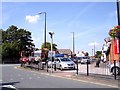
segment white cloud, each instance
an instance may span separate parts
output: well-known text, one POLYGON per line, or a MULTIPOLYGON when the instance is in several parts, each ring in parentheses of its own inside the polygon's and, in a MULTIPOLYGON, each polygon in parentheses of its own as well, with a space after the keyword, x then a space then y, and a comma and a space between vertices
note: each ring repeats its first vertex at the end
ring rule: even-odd
POLYGON ((39 15, 31 16, 32 15, 28 15, 27 14, 26 19, 29 23, 37 23, 40 18, 39 19, 39 15))
POLYGON ((89 46, 98 45, 100 44, 96 42, 92 42, 88 44, 89 46))

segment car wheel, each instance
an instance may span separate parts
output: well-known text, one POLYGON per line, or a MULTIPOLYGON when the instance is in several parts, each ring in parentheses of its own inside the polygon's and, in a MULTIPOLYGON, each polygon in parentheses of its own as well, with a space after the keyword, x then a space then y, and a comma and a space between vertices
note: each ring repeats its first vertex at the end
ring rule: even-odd
POLYGON ((112 70, 112 74, 115 75, 115 70, 116 68, 116 75, 120 75, 120 68, 118 67, 114 68, 116 67, 113 67, 112 70))
POLYGON ((61 64, 60 67, 61 72, 63 69, 61 64))

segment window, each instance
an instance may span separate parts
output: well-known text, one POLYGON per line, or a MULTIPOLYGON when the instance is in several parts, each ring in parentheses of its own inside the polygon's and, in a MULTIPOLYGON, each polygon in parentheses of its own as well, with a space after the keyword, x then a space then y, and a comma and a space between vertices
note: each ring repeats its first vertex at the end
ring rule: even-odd
POLYGON ((66 58, 61 58, 61 61, 70 61, 70 59, 66 58))

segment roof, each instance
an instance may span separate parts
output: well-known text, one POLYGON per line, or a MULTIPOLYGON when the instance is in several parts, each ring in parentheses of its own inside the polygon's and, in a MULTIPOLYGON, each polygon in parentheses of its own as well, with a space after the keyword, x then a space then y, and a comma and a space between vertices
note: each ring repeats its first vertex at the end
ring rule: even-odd
POLYGON ((62 54, 66 54, 71 55, 71 52, 73 52, 69 49, 58 49, 58 52, 62 54))

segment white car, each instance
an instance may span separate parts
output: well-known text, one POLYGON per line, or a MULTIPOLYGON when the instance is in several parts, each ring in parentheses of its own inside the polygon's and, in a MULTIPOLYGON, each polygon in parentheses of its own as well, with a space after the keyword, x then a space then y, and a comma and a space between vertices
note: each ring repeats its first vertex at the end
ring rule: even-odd
POLYGON ((59 68, 60 70, 67 69, 75 69, 75 64, 72 60, 68 58, 62 58, 64 57, 60 58, 56 58, 55 57, 54 62, 51 63, 51 61, 48 62, 48 67, 51 67, 52 65, 50 64, 53 64, 53 66, 56 64, 56 68, 59 68))
POLYGON ((81 62, 79 63, 84 64, 88 63, 87 62, 87 59, 89 64, 90 64, 90 58, 87 56, 83 56, 85 57, 81 57, 81 62))

